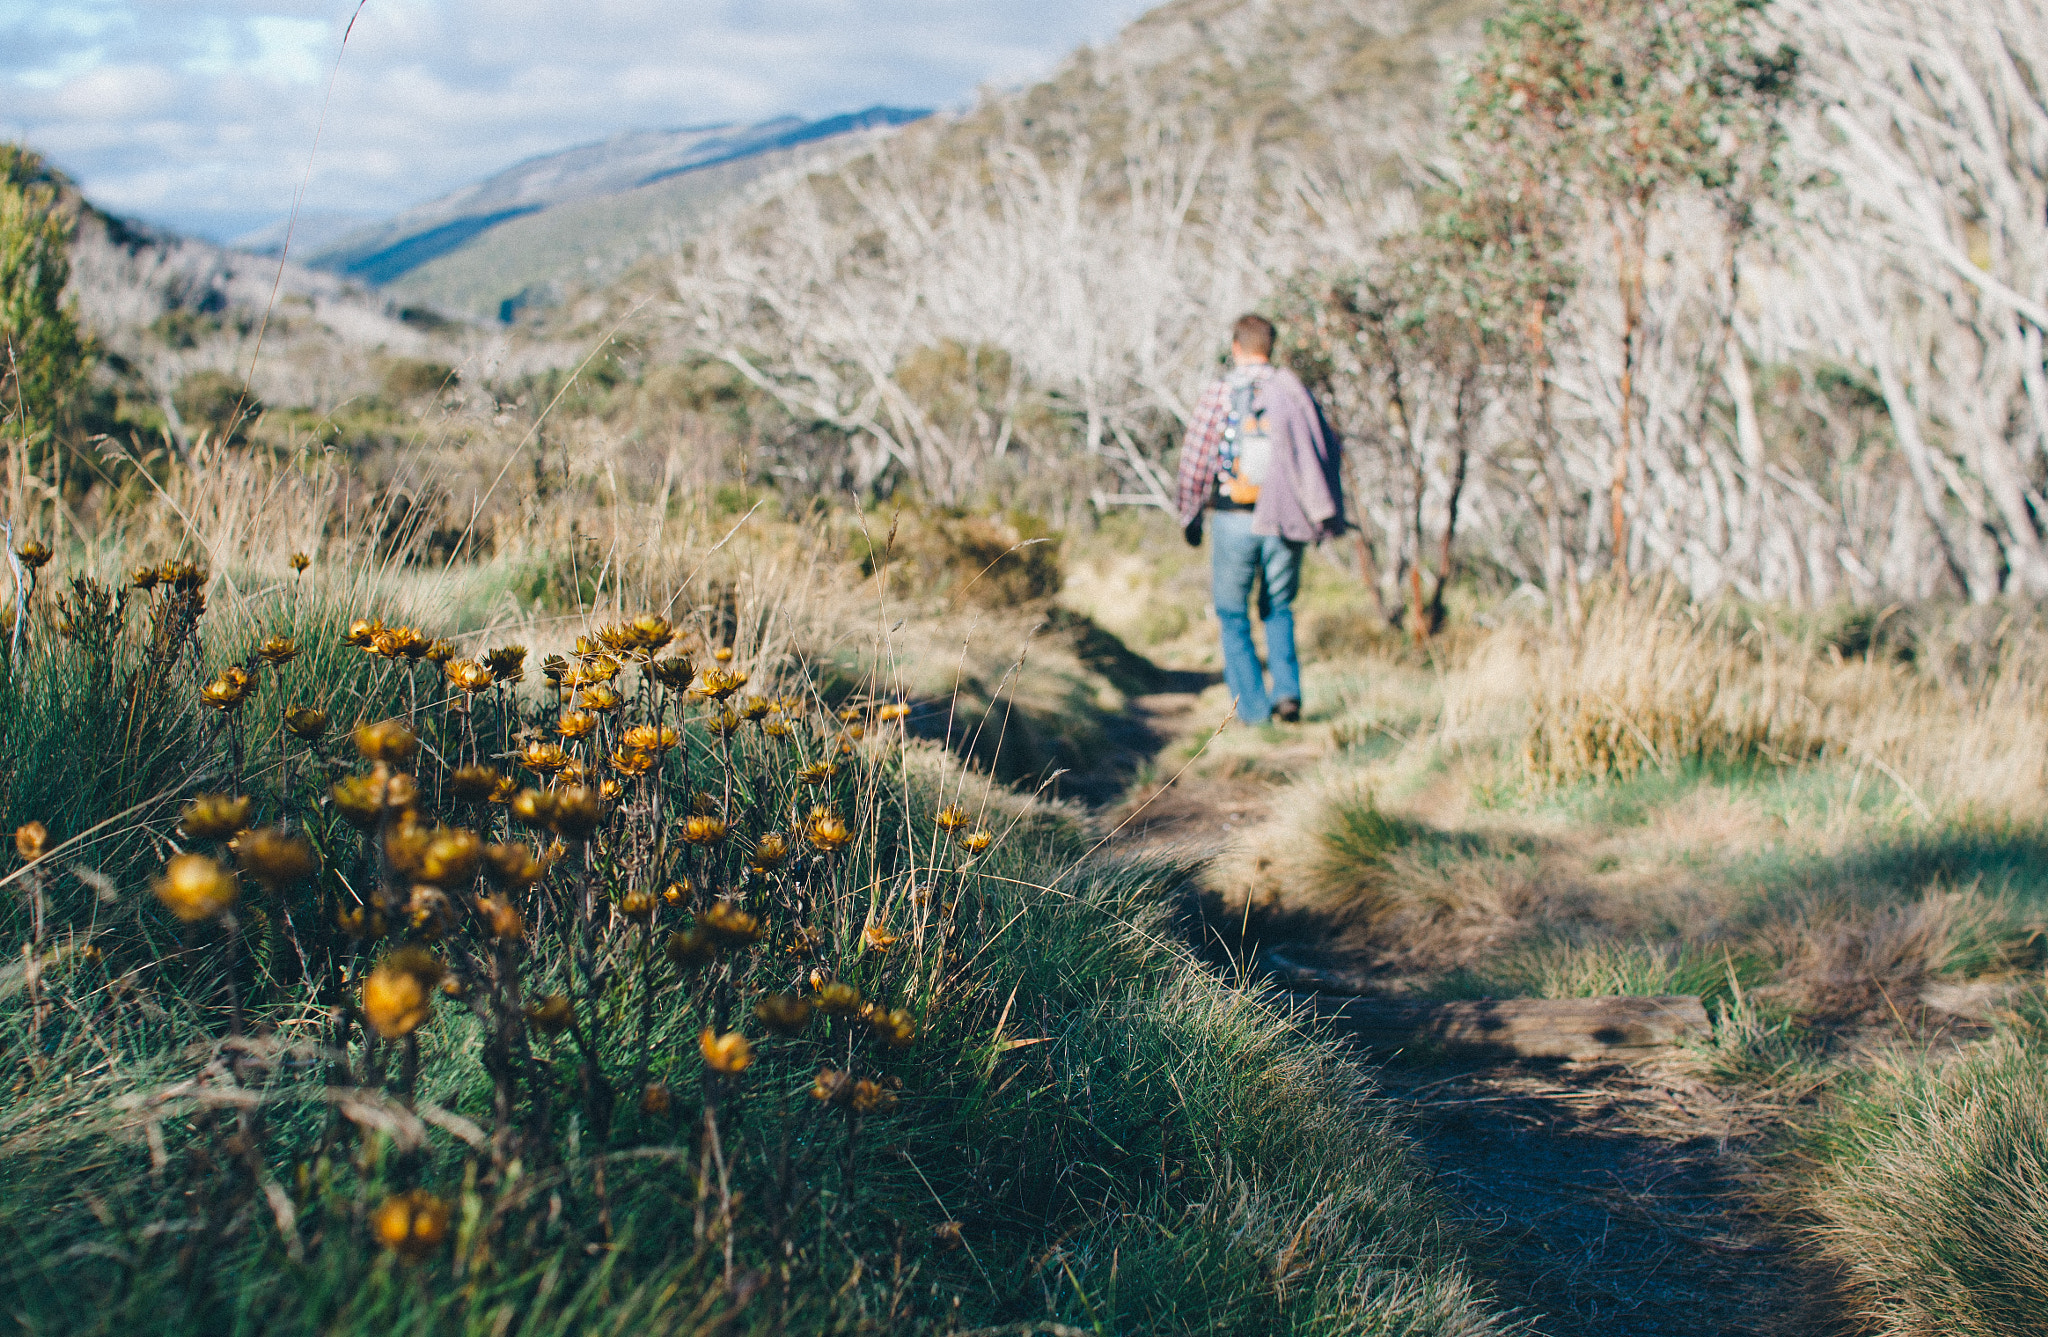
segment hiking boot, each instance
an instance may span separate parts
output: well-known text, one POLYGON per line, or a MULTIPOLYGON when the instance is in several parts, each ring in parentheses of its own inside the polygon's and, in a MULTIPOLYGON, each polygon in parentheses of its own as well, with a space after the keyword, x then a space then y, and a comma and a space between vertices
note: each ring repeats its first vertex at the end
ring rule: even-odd
POLYGON ((1273 715, 1276 720, 1287 723, 1298 723, 1301 715, 1301 703, 1292 697, 1275 702, 1273 715))

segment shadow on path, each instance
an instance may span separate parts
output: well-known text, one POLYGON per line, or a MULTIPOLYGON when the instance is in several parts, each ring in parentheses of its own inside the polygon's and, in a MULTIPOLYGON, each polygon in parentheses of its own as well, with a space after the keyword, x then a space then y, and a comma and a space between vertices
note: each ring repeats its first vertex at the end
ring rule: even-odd
POLYGON ((1851 1330, 1829 1319, 1828 1285, 1777 1224, 1756 1212, 1745 1194, 1746 1146, 1755 1138, 1756 1112, 1732 1105, 1698 1082, 1621 1065, 1527 1061, 1494 1066, 1390 1065, 1377 1072, 1385 1096, 1410 1116, 1421 1149, 1491 1256, 1481 1266, 1501 1298, 1549 1337, 1778 1337, 1796 1332, 1814 1337, 1851 1330))

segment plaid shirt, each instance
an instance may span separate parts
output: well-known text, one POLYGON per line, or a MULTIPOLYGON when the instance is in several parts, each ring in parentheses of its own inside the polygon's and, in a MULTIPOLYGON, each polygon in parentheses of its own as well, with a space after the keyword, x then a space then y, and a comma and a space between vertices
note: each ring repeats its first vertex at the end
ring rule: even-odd
MULTIPOLYGON (((1178 478, 1177 503, 1180 523, 1185 527, 1196 519, 1214 496, 1218 476, 1222 466, 1222 443, 1230 411, 1229 377, 1222 377, 1212 382, 1204 391, 1196 406, 1183 442, 1178 478)), ((1261 385, 1271 373, 1270 366, 1256 365, 1251 369, 1254 385, 1261 385)))

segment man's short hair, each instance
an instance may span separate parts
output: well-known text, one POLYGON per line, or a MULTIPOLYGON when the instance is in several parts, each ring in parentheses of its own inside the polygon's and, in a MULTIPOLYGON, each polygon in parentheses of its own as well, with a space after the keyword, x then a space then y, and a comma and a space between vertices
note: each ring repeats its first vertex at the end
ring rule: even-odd
POLYGON ((1275 327, 1270 321, 1256 314, 1245 314, 1237 320, 1233 328, 1233 343, 1245 352, 1260 356, 1270 357, 1275 344, 1275 327))

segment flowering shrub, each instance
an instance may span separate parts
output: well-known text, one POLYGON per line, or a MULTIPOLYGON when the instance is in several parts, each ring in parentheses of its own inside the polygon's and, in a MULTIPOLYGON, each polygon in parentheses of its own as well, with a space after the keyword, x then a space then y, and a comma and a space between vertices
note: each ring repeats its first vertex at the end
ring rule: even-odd
POLYGON ((1087 864, 1071 817, 990 787, 906 736, 903 703, 835 676, 828 699, 798 651, 753 640, 727 614, 611 616, 551 654, 372 616, 336 620, 310 585, 230 597, 196 565, 142 568, 119 592, 81 577, 57 607, 33 606, 0 695, 17 746, 0 766, 15 843, 22 987, 0 995, 0 1037, 14 1085, 0 1097, 0 1297, 42 1329, 369 1331, 931 1331, 1036 1321, 1172 1331, 1379 1330, 1485 1332, 1490 1324, 1384 1116, 1360 1108, 1361 1077, 1265 1006, 1206 977, 1161 931, 1177 864, 1087 864))

